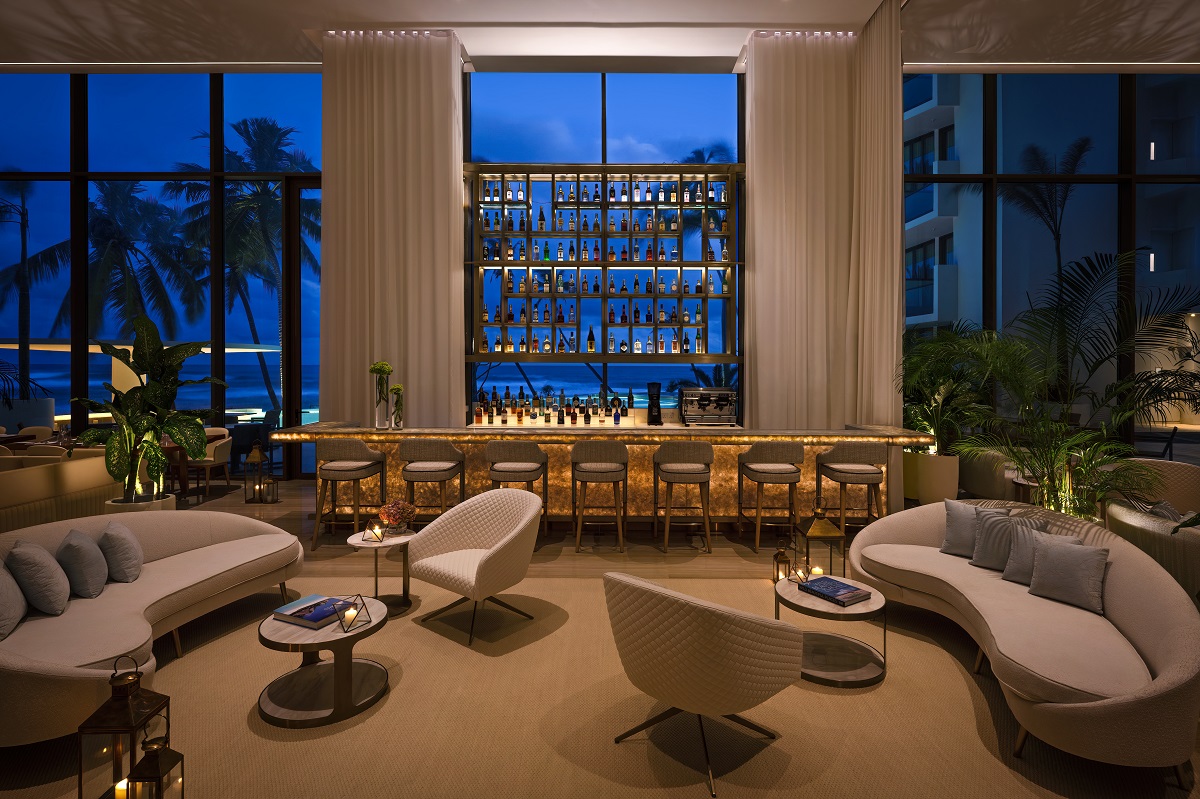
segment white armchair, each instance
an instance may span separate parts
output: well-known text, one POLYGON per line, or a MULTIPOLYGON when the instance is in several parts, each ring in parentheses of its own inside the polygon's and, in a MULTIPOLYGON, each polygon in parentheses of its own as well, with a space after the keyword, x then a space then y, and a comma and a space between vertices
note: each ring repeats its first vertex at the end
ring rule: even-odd
POLYGON ((423 623, 467 601, 473 604, 468 646, 472 645, 475 616, 479 605, 488 601, 532 620, 530 615, 496 598, 496 594, 519 583, 527 572, 537 537, 542 501, 536 494, 516 489, 501 488, 489 491, 458 504, 437 518, 409 541, 410 574, 415 578, 460 594, 462 598, 419 619, 423 623))
POLYGON ((794 626, 696 599, 624 573, 606 573, 603 578, 608 613, 621 664, 634 687, 672 707, 615 738, 616 744, 681 712, 697 714, 707 770, 710 795, 716 797, 704 731, 703 716, 722 716, 774 740, 776 735, 736 714, 759 705, 801 678, 803 655, 803 632, 794 626))

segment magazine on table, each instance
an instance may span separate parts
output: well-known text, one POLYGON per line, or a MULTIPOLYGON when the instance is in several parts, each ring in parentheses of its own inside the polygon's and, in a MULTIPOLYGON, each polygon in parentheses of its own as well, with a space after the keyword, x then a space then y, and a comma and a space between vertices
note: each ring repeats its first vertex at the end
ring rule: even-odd
POLYGON ((352 605, 347 599, 317 595, 309 595, 276 609, 273 614, 275 619, 313 629, 320 629, 337 620, 339 612, 352 605))
POLYGON ((870 591, 856 587, 827 576, 819 576, 797 584, 800 590, 844 607, 869 599, 873 595, 870 591))

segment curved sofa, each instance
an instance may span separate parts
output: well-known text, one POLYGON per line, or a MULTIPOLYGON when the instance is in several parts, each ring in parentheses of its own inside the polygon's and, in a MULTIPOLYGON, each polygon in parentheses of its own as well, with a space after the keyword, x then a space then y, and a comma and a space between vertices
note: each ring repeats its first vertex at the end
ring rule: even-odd
POLYGON ((63 520, 0 534, 0 560, 6 556, 18 538, 38 544, 53 553, 70 530, 77 529, 98 539, 108 522, 115 519, 129 528, 141 543, 145 560, 141 575, 132 583, 108 583, 98 598, 86 599, 72 596, 63 615, 51 617, 32 610, 0 644, 0 702, 7 723, 0 725, 0 746, 16 746, 70 734, 111 694, 108 682, 116 656, 127 654, 137 659, 149 685, 156 667, 152 646, 154 639, 214 609, 287 580, 301 571, 304 550, 296 537, 262 521, 227 513, 199 511, 149 511, 63 520))
POLYGON ((1082 757, 1120 765, 1153 767, 1180 766, 1193 755, 1200 712, 1200 614, 1180 586, 1150 557, 1111 532, 1088 522, 1026 505, 1002 501, 978 501, 984 507, 1014 507, 1013 515, 1046 519, 1049 533, 1079 536, 1086 545, 1109 548, 1109 563, 1103 589, 1104 615, 1029 594, 1026 586, 1001 580, 1000 573, 971 566, 966 559, 939 552, 946 530, 943 504, 928 505, 894 514, 872 523, 853 540, 849 556, 853 576, 873 586, 892 601, 929 609, 953 620, 968 632, 987 656, 1011 710, 1025 731, 1018 736, 1018 753, 1026 732, 1053 746, 1082 757))

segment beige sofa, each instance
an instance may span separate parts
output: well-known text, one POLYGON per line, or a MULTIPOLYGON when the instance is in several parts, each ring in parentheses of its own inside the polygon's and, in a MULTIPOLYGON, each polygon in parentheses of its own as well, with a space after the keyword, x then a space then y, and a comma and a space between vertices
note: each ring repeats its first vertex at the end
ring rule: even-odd
POLYGON ((1109 547, 1109 563, 1103 589, 1104 615, 1029 594, 1026 586, 1000 579, 1000 573, 971 566, 966 559, 941 553, 946 517, 943 504, 914 508, 874 522, 855 537, 849 555, 853 576, 870 584, 890 600, 931 610, 955 621, 968 632, 988 658, 1010 708, 1022 726, 1017 752, 1027 733, 1071 754, 1104 762, 1131 766, 1168 767, 1186 763, 1194 751, 1200 714, 1200 614, 1178 584, 1144 553, 1114 534, 1094 524, 1030 506, 1001 501, 979 501, 983 506, 1014 506, 1013 514, 1047 519, 1050 533, 1077 535, 1086 545, 1109 547))
MULTIPOLYGON (((1151 556, 1178 581, 1196 604, 1200 608, 1200 527, 1186 528, 1173 534, 1177 522, 1136 509, 1126 502, 1114 501, 1106 505, 1106 524, 1109 529, 1151 556)), ((1179 512, 1200 512, 1200 466, 1158 459, 1134 459, 1154 469, 1162 481, 1162 488, 1157 499, 1167 501, 1179 512)))
POLYGON ((77 529, 97 538, 113 518, 126 525, 139 539, 146 559, 140 578, 131 583, 108 583, 101 594, 92 600, 72 596, 62 616, 48 616, 32 611, 0 645, 0 705, 6 722, 0 726, 0 746, 15 746, 68 735, 110 695, 108 680, 115 658, 127 654, 135 657, 150 684, 156 667, 151 647, 154 639, 214 609, 283 582, 301 571, 304 550, 296 537, 262 521, 227 513, 199 511, 149 511, 71 519, 0 534, 0 558, 4 558, 18 538, 36 543, 53 553, 70 530, 77 529))
MULTIPOLYGON (((107 473, 104 457, 74 457, 47 463, 0 471, 0 532, 69 518, 103 514, 105 501, 121 496, 122 486, 107 473)), ((11 456, 24 461, 33 456, 11 456)))

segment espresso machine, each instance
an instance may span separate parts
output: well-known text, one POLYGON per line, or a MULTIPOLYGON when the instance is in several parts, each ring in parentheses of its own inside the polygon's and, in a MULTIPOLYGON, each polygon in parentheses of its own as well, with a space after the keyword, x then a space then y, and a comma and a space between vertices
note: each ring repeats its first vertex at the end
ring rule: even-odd
POLYGON ((660 426, 663 424, 660 398, 661 392, 661 383, 655 382, 647 383, 648 392, 647 421, 647 425, 660 426))

